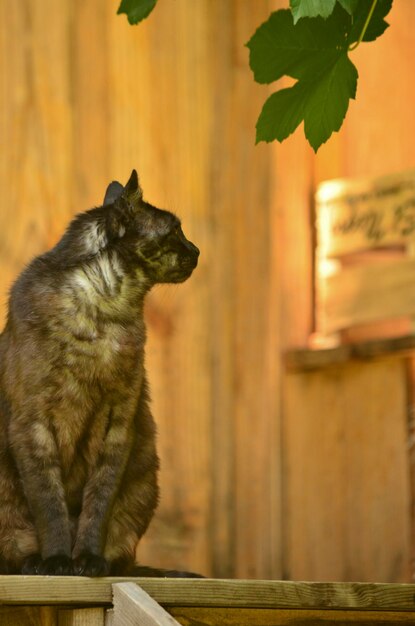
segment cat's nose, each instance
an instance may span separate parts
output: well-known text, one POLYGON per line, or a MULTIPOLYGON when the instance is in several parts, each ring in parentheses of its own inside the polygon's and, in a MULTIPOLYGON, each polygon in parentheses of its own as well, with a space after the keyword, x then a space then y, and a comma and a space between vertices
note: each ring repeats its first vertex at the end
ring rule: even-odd
POLYGON ((193 242, 187 241, 187 246, 190 252, 198 258, 200 254, 200 250, 192 243, 193 242))

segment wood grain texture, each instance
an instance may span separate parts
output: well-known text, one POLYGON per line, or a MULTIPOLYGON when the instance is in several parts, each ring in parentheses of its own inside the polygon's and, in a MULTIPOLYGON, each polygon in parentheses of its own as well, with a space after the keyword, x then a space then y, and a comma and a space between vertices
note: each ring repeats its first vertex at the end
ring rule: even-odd
POLYGON ((415 294, 413 287, 415 280, 415 261, 411 259, 404 259, 391 262, 382 262, 358 265, 342 269, 332 275, 322 278, 318 287, 322 297, 317 299, 317 310, 316 325, 317 331, 326 334, 361 324, 372 322, 383 319, 408 315, 412 316, 415 312, 415 294))
POLYGON ((106 609, 105 612, 105 623, 104 621, 105 626, 114 626, 114 610, 112 609, 106 609))
POLYGON ((125 582, 136 583, 158 603, 166 607, 179 606, 261 608, 287 608, 379 610, 411 611, 415 610, 415 584, 349 583, 331 583, 253 580, 186 579, 110 578, 52 577, 32 576, 0 576, 0 602, 4 605, 36 604, 45 605, 90 605, 111 606, 113 598, 112 585, 125 582))
MULTIPOLYGON (((345 365, 314 373, 287 375, 282 382, 283 405, 283 515, 284 576, 310 579, 409 580, 409 520, 410 500, 406 430, 407 394, 403 362, 397 359, 392 362, 345 365)), ((374 45, 362 45, 352 56, 359 69, 359 83, 356 102, 352 102, 343 129, 331 138, 310 161, 313 174, 312 189, 324 180, 346 177, 379 176, 412 168, 415 164, 413 137, 415 92, 410 81, 402 81, 402 76, 410 76, 409 60, 415 52, 415 44, 410 35, 410 24, 414 17, 415 5, 409 0, 395 3, 387 20, 392 26, 374 45), (382 98, 378 89, 382 84, 382 98)), ((307 281, 308 270, 300 264, 301 283, 295 270, 282 274, 287 286, 282 326, 297 340, 290 347, 307 346, 308 334, 303 321, 310 314, 308 308, 303 314, 304 296, 288 286, 295 280, 309 290, 312 280, 307 281)), ((289 266, 295 269, 297 256, 302 257, 302 250, 293 241, 281 253, 290 256, 289 266)), ((303 172, 295 167, 295 177, 287 179, 286 186, 295 187, 298 174, 302 185, 303 172)), ((299 205, 287 205, 293 223, 299 205)), ((305 157, 298 149, 298 163, 305 157)))
POLYGON ((112 69, 110 87, 111 94, 110 165, 114 177, 124 177, 132 163, 136 163, 146 198, 157 206, 175 211, 181 217, 185 234, 202 249, 200 266, 191 281, 178 287, 160 286, 149 295, 146 310, 148 333, 147 359, 154 411, 159 429, 159 452, 162 460, 161 481, 162 500, 156 516, 139 550, 139 561, 170 568, 189 569, 208 574, 211 567, 209 513, 211 493, 211 400, 209 315, 211 290, 209 227, 210 211, 207 197, 209 140, 207 109, 208 83, 204 80, 207 60, 206 3, 202 1, 190 6, 185 2, 169 3, 135 30, 124 20, 113 15, 108 19, 112 69), (196 74, 192 69, 196 58, 203 70, 196 74), (166 44, 160 49, 161 38, 166 44))
POLYGON ((330 580, 405 580, 408 575, 409 535, 408 498, 409 488, 406 449, 406 417, 407 403, 404 360, 393 359, 363 364, 354 363, 302 375, 288 375, 286 381, 286 409, 292 420, 285 424, 284 433, 286 472, 286 522, 288 551, 288 576, 295 579, 330 580))
POLYGON ((113 616, 113 626, 133 626, 139 624, 143 626, 179 626, 179 623, 156 602, 140 587, 133 583, 121 583, 113 585, 113 601, 114 605, 113 616))
POLYGON ((286 353, 285 363, 289 370, 300 370, 305 371, 318 369, 335 365, 347 364, 351 359, 362 360, 378 358, 411 358, 415 349, 415 335, 402 335, 404 336, 358 342, 351 344, 341 345, 337 347, 328 349, 313 349, 293 350, 286 353))
POLYGON ((119 168, 129 155, 136 155, 147 197, 158 205, 171 207, 182 217, 185 230, 202 249, 200 265, 191 282, 175 290, 162 288, 151 294, 147 308, 149 327, 148 362, 160 437, 162 501, 157 517, 139 549, 139 560, 166 566, 185 567, 221 576, 276 576, 280 574, 278 527, 279 513, 278 430, 279 410, 274 391, 280 365, 275 321, 278 305, 275 291, 270 291, 272 235, 270 224, 269 174, 271 161, 266 146, 254 147, 254 124, 262 97, 260 91, 254 92, 244 44, 269 9, 269 2, 186 2, 168 2, 140 27, 139 35, 124 22, 111 22, 111 39, 114 43, 114 66, 125 69, 113 74, 113 119, 114 169, 119 168), (131 84, 130 58, 136 58, 139 82, 131 84), (161 37, 166 47, 160 48, 161 37))
POLYGON ((56 608, 47 606, 39 607, 28 606, 24 607, 8 606, 0 606, 0 622, 1 626, 59 626, 58 621, 58 613, 56 608))
POLYGON ((235 626, 315 626, 335 624, 339 626, 351 624, 358 626, 379 624, 385 626, 392 626, 396 624, 413 624, 415 619, 415 612, 343 611, 298 609, 246 609, 178 607, 170 610, 171 614, 184 626, 235 626))
POLYGON ((105 612, 103 608, 98 607, 94 608, 62 609, 58 611, 58 626, 104 626, 105 620, 105 612))
POLYGON ((2 3, 2 32, 0 39, 2 48, 0 73, 2 77, 1 135, 3 144, 9 148, 2 152, 0 170, 1 187, 0 196, 0 212, 2 283, 2 319, 4 319, 6 291, 17 273, 32 256, 42 251, 55 240, 57 232, 69 216, 71 158, 72 154, 69 61, 69 3, 64 0, 58 5, 48 0, 41 3, 15 3, 9 12, 2 3), (45 26, 47 22, 54 25, 45 37, 45 26))
MULTIPOLYGON (((321 624, 336 624, 340 626, 344 624, 353 624, 354 626, 380 624, 384 626, 391 626, 397 624, 413 624, 415 620, 415 613, 411 611, 369 611, 318 609, 285 609, 209 607, 170 607, 167 624, 179 623, 185 626, 215 626, 219 624, 226 626, 315 626, 321 624)), ((104 623, 103 609, 97 608, 60 610, 52 607, 16 607, 8 606, 0 608, 0 623, 4 626, 78 626, 100 626, 104 623)), ((128 622, 128 614, 123 613, 121 624, 146 624, 145 620, 128 622)), ((155 621, 150 624, 164 623, 155 621)), ((106 617, 111 613, 107 610, 106 617)), ((104 622, 108 626, 109 621, 104 622)), ((111 624, 117 624, 114 620, 111 624)))

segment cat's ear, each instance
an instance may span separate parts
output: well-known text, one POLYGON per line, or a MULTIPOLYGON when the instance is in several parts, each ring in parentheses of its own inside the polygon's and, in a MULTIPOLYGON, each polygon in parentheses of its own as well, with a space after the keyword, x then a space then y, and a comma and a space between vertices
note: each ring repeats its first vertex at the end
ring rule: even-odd
POLYGON ((117 199, 121 197, 124 191, 124 187, 117 181, 113 181, 108 185, 103 202, 103 206, 109 205, 114 203, 117 199))
POLYGON ((143 194, 139 181, 137 171, 133 169, 130 177, 124 189, 124 197, 129 200, 130 203, 134 203, 134 201, 142 200, 143 194))

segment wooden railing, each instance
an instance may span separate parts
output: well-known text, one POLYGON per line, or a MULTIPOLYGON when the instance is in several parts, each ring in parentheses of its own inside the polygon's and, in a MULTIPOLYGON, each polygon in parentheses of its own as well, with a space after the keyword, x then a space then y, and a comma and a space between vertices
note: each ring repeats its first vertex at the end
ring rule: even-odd
POLYGON ((243 580, 183 579, 178 580, 137 578, 131 579, 110 578, 92 579, 73 577, 41 577, 7 576, 0 577, 0 626, 170 626, 179 624, 187 626, 244 625, 284 625, 309 626, 317 624, 339 624, 370 625, 415 624, 415 584, 336 583, 316 583, 277 581, 243 580))

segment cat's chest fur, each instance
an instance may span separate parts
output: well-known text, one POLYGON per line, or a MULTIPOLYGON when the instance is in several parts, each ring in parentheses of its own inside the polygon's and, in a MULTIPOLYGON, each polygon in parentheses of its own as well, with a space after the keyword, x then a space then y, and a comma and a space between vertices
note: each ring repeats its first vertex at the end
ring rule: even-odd
POLYGON ((79 489, 101 454, 104 441, 112 420, 114 407, 124 404, 130 409, 129 403, 137 403, 143 381, 145 330, 142 308, 140 304, 140 284, 123 275, 115 262, 100 259, 93 263, 61 274, 59 282, 54 279, 36 283, 24 291, 24 305, 19 308, 15 330, 12 334, 13 357, 7 370, 7 377, 10 387, 19 388, 20 393, 16 394, 18 405, 24 406, 28 392, 36 397, 36 414, 42 417, 35 426, 33 435, 37 445, 47 450, 52 435, 58 450, 64 483, 76 481, 72 490, 79 489), (32 381, 33 389, 28 390, 28 381, 32 381), (22 337, 25 343, 22 350, 22 337))
POLYGON ((73 289, 64 289, 65 297, 61 299, 62 304, 60 324, 56 326, 54 332, 56 343, 60 345, 60 366, 56 370, 56 405, 53 411, 56 436, 65 463, 69 464, 75 452, 83 452, 79 456, 94 462, 111 421, 113 407, 123 402, 136 401, 142 384, 144 355, 145 329, 142 313, 139 309, 134 289, 131 285, 113 282, 114 292, 108 293, 106 285, 100 290, 86 284, 79 290, 79 271, 68 281, 73 289))
POLYGON ((145 329, 142 310, 139 304, 141 294, 140 285, 122 274, 116 260, 103 257, 97 262, 89 266, 77 269, 69 273, 57 296, 59 304, 59 316, 51 319, 52 334, 56 336, 57 341, 64 344, 63 355, 65 365, 89 377, 90 381, 103 384, 109 392, 113 386, 121 385, 128 374, 142 364, 145 336, 145 329))

